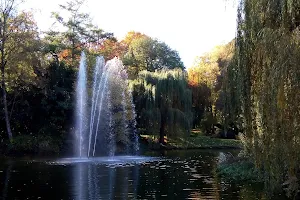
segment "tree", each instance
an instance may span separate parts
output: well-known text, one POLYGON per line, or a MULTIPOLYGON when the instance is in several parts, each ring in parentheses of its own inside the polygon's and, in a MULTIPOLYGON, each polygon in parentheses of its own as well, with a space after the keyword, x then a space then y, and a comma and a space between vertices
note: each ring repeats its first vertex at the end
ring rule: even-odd
MULTIPOLYGON (((9 18, 9 24, 8 28, 9 32, 8 36, 5 41, 5 61, 6 61, 4 74, 8 113, 12 132, 14 132, 16 135, 21 132, 26 133, 31 125, 27 123, 32 118, 31 111, 35 105, 30 104, 36 94, 32 91, 42 90, 45 86, 45 80, 47 71, 42 50, 42 44, 40 40, 38 30, 31 13, 23 12, 19 13, 16 13, 9 18), (33 93, 33 96, 28 95, 33 93)), ((5 110, 3 110, 3 114, 5 114, 5 110)))
POLYGON ((126 50, 126 46, 119 42, 114 39, 107 39, 103 41, 103 43, 98 47, 100 48, 93 53, 98 54, 99 54, 103 56, 106 59, 104 60, 109 60, 114 58, 115 57, 119 57, 119 58, 123 57, 124 54, 126 50))
POLYGON ((0 60, 1 70, 1 79, 2 95, 4 108, 4 112, 6 125, 7 133, 10 141, 12 141, 13 137, 10 125, 10 123, 8 111, 7 99, 6 82, 5 72, 7 64, 8 64, 8 57, 7 42, 10 38, 13 33, 13 30, 11 26, 12 21, 13 23, 14 13, 16 9, 16 1, 14 0, 4 0, 0 2, 0 50, 1 56, 0 60))
POLYGON ((153 72, 143 71, 138 74, 138 79, 132 82, 134 99, 138 115, 139 124, 146 128, 148 133, 155 135, 159 132, 159 142, 165 145, 164 136, 173 137, 183 137, 188 135, 190 131, 192 118, 191 107, 191 92, 187 87, 187 80, 186 73, 179 69, 174 70, 164 70, 153 72))
POLYGON ((245 0, 240 3, 238 11, 238 18, 237 35, 233 60, 227 69, 226 86, 227 96, 225 105, 230 119, 234 119, 244 130, 244 138, 245 154, 254 160, 256 167, 260 169, 265 178, 266 187, 271 192, 278 191, 283 187, 290 197, 295 197, 299 191, 299 182, 300 178, 299 174, 300 166, 299 152, 300 146, 300 116, 299 111, 300 103, 300 95, 299 91, 300 83, 300 70, 299 66, 300 60, 300 39, 299 35, 300 15, 300 2, 296 0, 270 1, 266 0, 245 0))
POLYGON ((184 70, 184 66, 177 52, 173 50, 167 45, 163 42, 156 40, 144 35, 136 34, 137 35, 131 34, 134 35, 134 39, 131 40, 131 37, 127 38, 127 45, 129 42, 128 50, 124 56, 122 60, 124 64, 128 67, 129 78, 134 79, 140 71, 145 70, 153 72, 156 70, 160 70, 164 68, 171 69, 179 68, 184 70))
POLYGON ((91 51, 94 54, 98 54, 102 55, 105 59, 105 60, 109 60, 115 57, 122 58, 124 58, 124 56, 128 51, 131 42, 139 38, 143 37, 147 37, 147 36, 138 32, 130 31, 132 32, 128 32, 124 39, 120 41, 117 41, 116 38, 111 38, 103 40, 102 42, 95 46, 95 48, 92 48, 91 51))
POLYGON ((80 52, 84 49, 92 49, 97 50, 105 39, 113 39, 113 34, 104 32, 103 30, 92 24, 89 14, 80 12, 80 8, 81 8, 85 1, 83 0, 75 0, 67 2, 65 5, 60 5, 61 10, 66 13, 69 18, 65 19, 57 12, 53 12, 52 15, 57 21, 61 25, 67 30, 63 32, 49 31, 47 38, 50 44, 49 48, 49 52, 52 52, 53 55, 59 56, 61 60, 65 60, 69 65, 75 66, 77 61, 80 56, 80 52))
POLYGON ((140 38, 144 37, 148 37, 148 36, 139 32, 131 31, 127 33, 125 37, 121 42, 123 44, 127 47, 127 51, 128 49, 128 48, 132 42, 133 41, 140 38))
POLYGON ((233 42, 228 43, 228 44, 215 47, 212 51, 207 53, 200 57, 197 57, 193 66, 188 69, 188 76, 189 86, 192 90, 193 98, 194 126, 202 124, 204 129, 209 133, 214 132, 214 124, 219 123, 223 123, 222 115, 224 99, 224 92, 223 87, 224 77, 226 74, 226 69, 231 59, 233 50, 233 42))
POLYGON ((7 88, 10 92, 21 88, 25 91, 29 90, 31 85, 41 86, 40 84, 42 80, 41 79, 46 72, 45 64, 43 60, 43 56, 44 56, 42 43, 39 37, 38 29, 33 17, 32 13, 26 12, 22 12, 15 16, 10 26, 12 30, 9 37, 6 42, 7 52, 7 69, 6 74, 7 78, 7 88))

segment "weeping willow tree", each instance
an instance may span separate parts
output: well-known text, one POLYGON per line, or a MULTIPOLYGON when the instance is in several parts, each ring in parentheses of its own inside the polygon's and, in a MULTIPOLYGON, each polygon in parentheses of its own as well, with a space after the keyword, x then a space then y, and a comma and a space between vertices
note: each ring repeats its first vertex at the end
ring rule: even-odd
POLYGON ((227 91, 225 111, 227 117, 238 123, 243 127, 245 137, 244 141, 245 147, 245 151, 254 161, 257 167, 262 170, 265 177, 266 185, 271 191, 284 188, 289 196, 295 196, 299 189, 300 167, 300 94, 299 90, 300 86, 300 10, 300 0, 241 0, 238 11, 238 23, 235 54, 233 60, 228 69, 227 74, 226 91, 227 91))
POLYGON ((132 84, 133 91, 136 107, 139 114, 139 124, 144 127, 149 134, 155 135, 159 134, 159 142, 164 145, 164 136, 173 137, 180 137, 187 136, 190 132, 192 117, 191 107, 192 101, 191 91, 187 87, 187 77, 186 73, 178 69, 176 70, 164 70, 153 72, 144 71, 140 72, 137 79, 132 84))

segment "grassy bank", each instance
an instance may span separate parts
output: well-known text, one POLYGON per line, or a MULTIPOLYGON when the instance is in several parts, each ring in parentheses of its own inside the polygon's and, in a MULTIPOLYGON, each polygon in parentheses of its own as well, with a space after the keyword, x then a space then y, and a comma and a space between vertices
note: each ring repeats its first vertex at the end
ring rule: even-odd
POLYGON ((149 148, 152 149, 158 149, 162 148, 167 149, 210 149, 208 148, 215 149, 224 149, 233 148, 238 149, 242 148, 242 144, 241 141, 237 140, 229 139, 213 138, 208 136, 206 136, 199 134, 192 134, 191 136, 183 138, 166 138, 167 144, 164 146, 159 145, 158 140, 158 138, 152 135, 141 135, 141 140, 148 144, 149 148))
POLYGON ((54 137, 47 135, 32 136, 26 135, 22 136, 21 134, 21 136, 17 136, 13 138, 12 143, 7 140, 0 142, 0 151, 1 155, 8 156, 14 156, 35 155, 55 155, 59 154, 61 149, 62 143, 62 139, 54 137))
POLYGON ((217 170, 218 175, 224 178, 229 179, 236 182, 249 182, 262 183, 263 181, 258 170, 256 169, 254 164, 250 161, 246 159, 238 158, 234 158, 219 164, 217 170))

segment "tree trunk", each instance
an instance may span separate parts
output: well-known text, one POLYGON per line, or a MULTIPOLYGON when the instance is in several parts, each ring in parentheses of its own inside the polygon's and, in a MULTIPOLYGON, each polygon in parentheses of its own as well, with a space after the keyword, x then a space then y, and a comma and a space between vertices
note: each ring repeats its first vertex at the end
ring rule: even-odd
POLYGON ((164 140, 165 132, 165 119, 164 118, 160 119, 162 120, 161 123, 160 130, 160 134, 159 143, 162 144, 166 144, 164 140))
MULTIPOLYGON (((6 64, 5 53, 5 47, 7 34, 6 36, 7 20, 8 13, 7 15, 4 14, 3 22, 2 26, 1 43, 2 43, 1 48, 1 79, 2 91, 3 99, 4 111, 6 126, 7 132, 10 142, 12 141, 12 134, 10 124, 9 116, 8 112, 7 97, 5 79, 5 68, 6 64)), ((12 8, 13 3, 10 8, 9 8, 7 12, 10 12, 12 8)))
POLYGON ((10 124, 8 112, 7 99, 6 88, 4 76, 4 71, 3 67, 1 71, 2 73, 2 93, 4 109, 5 118, 7 133, 10 141, 12 141, 12 134, 10 124))

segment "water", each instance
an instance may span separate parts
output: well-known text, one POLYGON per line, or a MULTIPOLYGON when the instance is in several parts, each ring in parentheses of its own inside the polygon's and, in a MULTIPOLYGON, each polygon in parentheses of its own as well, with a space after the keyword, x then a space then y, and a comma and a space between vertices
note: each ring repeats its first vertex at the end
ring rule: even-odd
POLYGON ((92 139, 95 119, 96 112, 98 107, 99 93, 100 95, 101 86, 103 89, 103 83, 102 85, 105 75, 104 69, 105 62, 103 58, 104 57, 98 57, 96 60, 96 64, 95 68, 93 84, 92 102, 92 106, 90 116, 90 124, 89 139, 88 154, 88 158, 90 155, 92 143, 92 139), (100 73, 102 74, 100 77, 100 73))
POLYGON ((18 161, 10 160, 0 161, 0 199, 76 199, 80 200, 89 199, 197 199, 227 199, 231 200, 238 199, 265 199, 264 192, 261 185, 251 185, 240 183, 234 183, 218 177, 215 172, 219 156, 227 151, 216 151, 193 150, 189 151, 170 151, 163 154, 153 153, 148 153, 143 156, 126 156, 104 157, 88 159, 79 159, 73 158, 44 161, 40 160, 28 160, 18 161))
POLYGON ((86 104, 87 98, 86 77, 86 57, 84 53, 82 52, 77 81, 76 92, 76 115, 75 128, 76 136, 75 134, 76 139, 75 140, 76 142, 74 146, 76 147, 75 150, 75 155, 79 156, 80 157, 84 154, 86 154, 82 152, 87 149, 84 148, 84 138, 86 130, 86 104))
POLYGON ((76 95, 76 112, 74 146, 74 157, 87 158, 92 156, 107 155, 113 156, 117 153, 130 154, 136 155, 138 153, 139 147, 138 137, 136 131, 136 116, 131 92, 128 88, 128 77, 125 68, 122 63, 117 57, 105 63, 104 58, 102 57, 97 57, 93 75, 92 88, 87 88, 86 61, 86 56, 82 52, 77 80, 76 95), (91 95, 87 97, 87 89, 91 90, 91 95), (121 112, 122 117, 119 116, 121 112))

